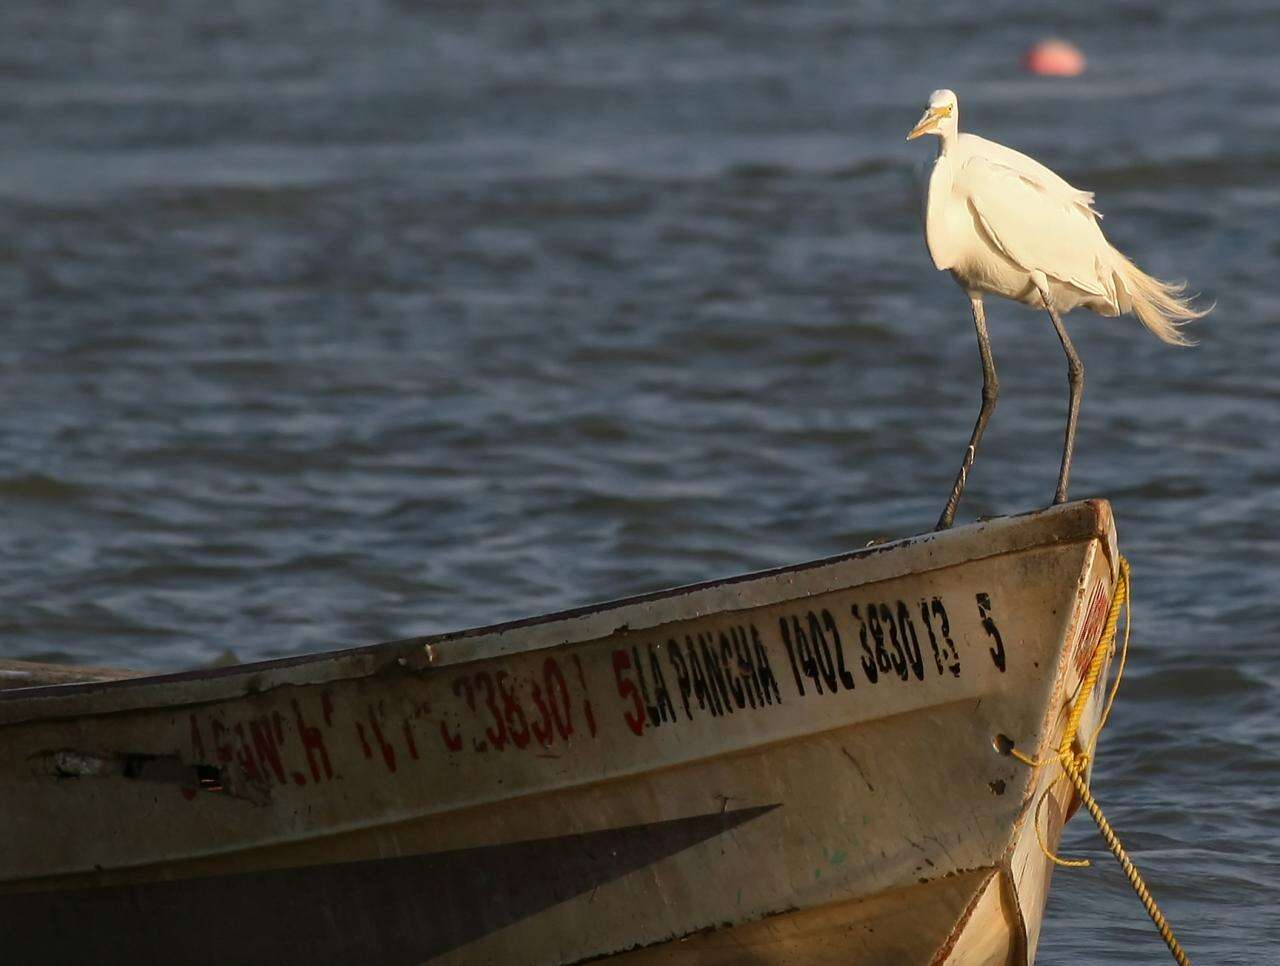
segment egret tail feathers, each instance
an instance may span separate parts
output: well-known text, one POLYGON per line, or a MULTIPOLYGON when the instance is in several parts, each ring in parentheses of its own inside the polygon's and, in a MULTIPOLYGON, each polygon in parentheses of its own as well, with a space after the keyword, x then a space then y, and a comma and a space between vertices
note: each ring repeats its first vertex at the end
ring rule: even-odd
POLYGON ((1168 283, 1147 274, 1116 250, 1115 276, 1118 288, 1124 290, 1119 303, 1121 311, 1132 311, 1147 329, 1165 343, 1183 346, 1195 345, 1194 341, 1182 333, 1181 326, 1205 316, 1212 307, 1202 310, 1196 308, 1191 304, 1193 296, 1185 296, 1186 283, 1168 283))

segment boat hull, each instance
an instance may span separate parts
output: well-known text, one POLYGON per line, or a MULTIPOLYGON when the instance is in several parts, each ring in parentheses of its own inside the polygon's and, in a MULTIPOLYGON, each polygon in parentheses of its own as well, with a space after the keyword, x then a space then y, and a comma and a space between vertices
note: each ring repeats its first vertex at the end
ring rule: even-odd
POLYGON ((1108 506, 1092 501, 888 545, 826 561, 473 632, 205 673, 10 692, 0 697, 0 788, 14 833, 0 858, 0 936, 28 962, 215 961, 564 964, 615 956, 620 963, 1027 962, 1033 959, 1051 866, 1035 841, 1034 806, 1047 788, 1042 827, 1055 843, 1072 801, 1054 766, 1031 770, 996 747, 1006 738, 1038 758, 1057 746, 1071 701, 1087 701, 1081 734, 1095 726, 1101 694, 1075 695, 1099 637, 1118 561, 1108 506))

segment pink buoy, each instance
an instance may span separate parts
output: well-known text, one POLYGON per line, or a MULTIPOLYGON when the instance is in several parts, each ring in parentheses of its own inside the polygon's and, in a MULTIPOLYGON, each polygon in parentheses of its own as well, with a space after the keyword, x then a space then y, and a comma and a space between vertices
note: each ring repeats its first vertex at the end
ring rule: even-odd
POLYGON ((1022 65, 1029 73, 1042 76, 1052 76, 1071 77, 1080 75, 1085 69, 1086 59, 1079 49, 1069 42, 1061 39, 1047 39, 1038 42, 1030 47, 1023 56, 1022 65))

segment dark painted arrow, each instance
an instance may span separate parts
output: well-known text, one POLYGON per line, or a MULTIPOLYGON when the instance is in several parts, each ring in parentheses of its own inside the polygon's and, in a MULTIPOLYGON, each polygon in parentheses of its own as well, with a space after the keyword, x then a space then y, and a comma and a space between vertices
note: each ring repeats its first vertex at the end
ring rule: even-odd
POLYGON ((0 943, 6 961, 17 963, 173 964, 306 963, 411 964, 429 960, 550 907, 707 840, 779 806, 765 805, 628 827, 422 855, 129 886, 0 896, 0 943))

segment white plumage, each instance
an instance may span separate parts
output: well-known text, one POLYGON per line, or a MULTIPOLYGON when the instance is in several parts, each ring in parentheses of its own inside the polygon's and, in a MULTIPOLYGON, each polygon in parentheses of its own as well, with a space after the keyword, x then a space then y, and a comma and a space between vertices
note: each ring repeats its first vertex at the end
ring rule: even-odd
POLYGON ((986 330, 982 297, 990 293, 1048 311, 1068 356, 1070 401, 1066 443, 1055 502, 1064 502, 1084 371, 1058 316, 1082 306, 1106 317, 1132 311, 1157 337, 1170 344, 1189 345, 1178 327, 1202 315, 1181 296, 1184 286, 1165 283, 1144 273, 1105 239, 1090 192, 1077 189, 1036 160, 1002 145, 958 130, 958 100, 951 90, 932 93, 927 110, 907 139, 929 134, 939 137, 939 152, 928 179, 924 211, 926 245, 936 267, 949 273, 970 296, 984 368, 983 406, 953 492, 938 526, 949 527, 998 389, 986 330))

